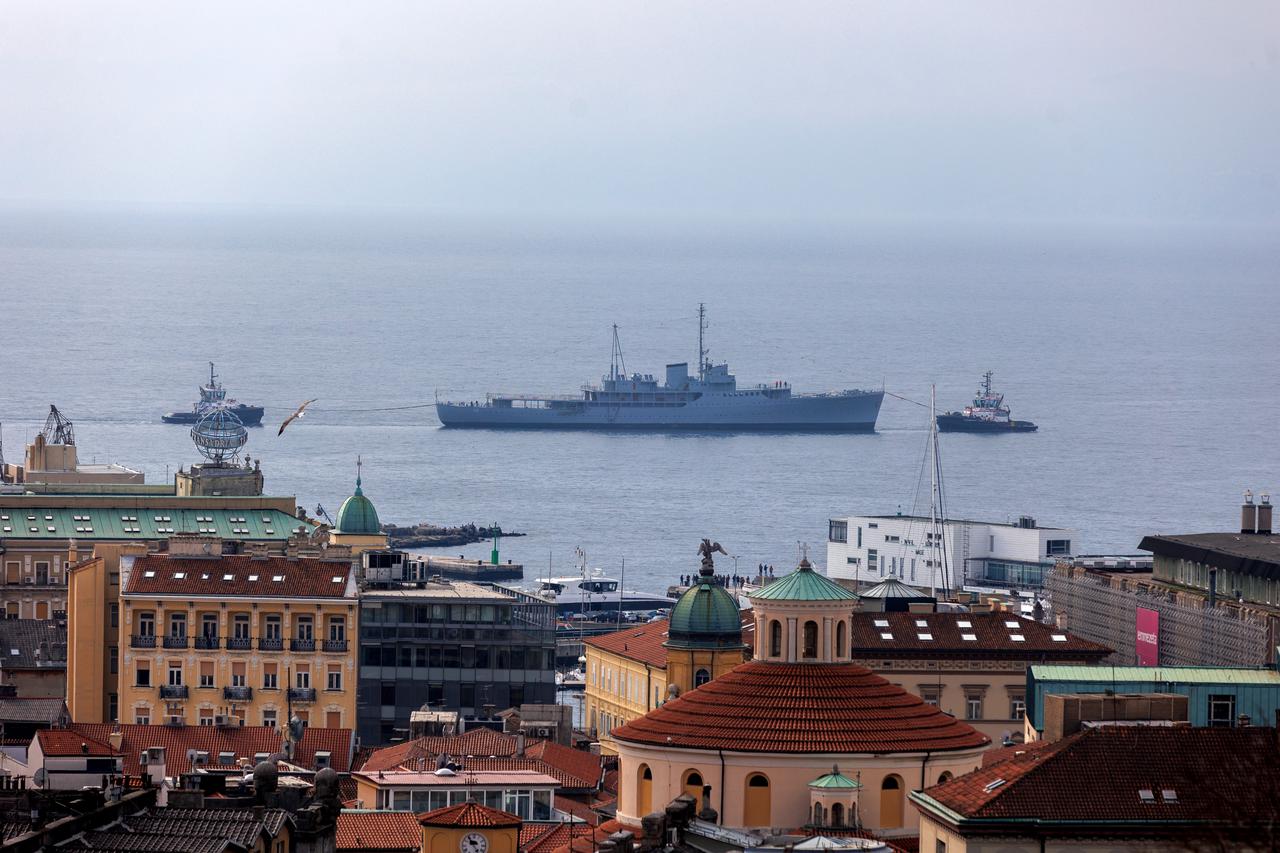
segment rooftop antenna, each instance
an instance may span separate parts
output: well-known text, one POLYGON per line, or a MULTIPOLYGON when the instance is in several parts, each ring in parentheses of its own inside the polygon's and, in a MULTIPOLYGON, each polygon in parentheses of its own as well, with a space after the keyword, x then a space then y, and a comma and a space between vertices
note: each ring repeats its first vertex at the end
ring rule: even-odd
POLYGON ((709 365, 708 358, 709 352, 705 346, 705 333, 707 329, 707 324, 705 308, 705 303, 699 302, 699 353, 698 357, 699 373, 699 380, 704 379, 706 370, 709 365))
POLYGON ((51 404, 49 414, 41 434, 45 437, 46 443, 52 444, 71 445, 75 444, 72 422, 60 413, 56 406, 51 404))

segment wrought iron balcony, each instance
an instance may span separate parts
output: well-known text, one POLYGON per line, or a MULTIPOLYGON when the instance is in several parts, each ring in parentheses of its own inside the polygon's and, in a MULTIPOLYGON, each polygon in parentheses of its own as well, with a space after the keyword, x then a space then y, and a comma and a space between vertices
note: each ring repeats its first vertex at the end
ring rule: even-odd
POLYGON ((225 686, 223 689, 224 700, 233 701, 248 701, 252 699, 252 688, 248 686, 225 686))
POLYGON ((288 689, 288 698, 290 701, 305 702, 313 702, 316 698, 316 689, 309 687, 304 688, 296 687, 288 689))
POLYGON ((164 700, 181 699, 187 699, 189 691, 187 685, 162 685, 160 688, 160 698, 164 700))
POLYGON ((227 648, 230 650, 250 650, 252 647, 252 640, 248 637, 229 637, 227 640, 227 648))
POLYGON ((260 650, 269 651, 281 651, 284 647, 283 639, 278 638, 260 638, 258 642, 258 646, 260 650))
POLYGON ((132 635, 130 641, 131 648, 156 648, 156 637, 153 635, 132 635))
POLYGON ((315 649, 315 640, 312 638, 295 638, 291 640, 290 646, 293 651, 313 652, 315 649))
POLYGON ((194 648, 208 650, 220 648, 219 638, 216 636, 196 636, 194 639, 194 648))
POLYGON ((188 647, 188 639, 185 635, 181 636, 176 636, 166 635, 163 639, 163 647, 167 649, 184 649, 188 647))
POLYGON ((344 639, 339 640, 329 639, 323 642, 323 652, 337 652, 339 653, 348 651, 348 641, 344 639))

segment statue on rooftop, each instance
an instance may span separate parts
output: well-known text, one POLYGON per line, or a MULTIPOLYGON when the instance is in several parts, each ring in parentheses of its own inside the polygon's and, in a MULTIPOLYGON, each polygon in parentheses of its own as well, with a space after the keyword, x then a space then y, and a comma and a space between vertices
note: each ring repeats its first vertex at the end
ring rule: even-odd
POLYGON ((701 566, 704 572, 709 573, 713 573, 714 567, 713 554, 717 552, 728 556, 728 552, 717 542, 712 542, 709 538, 704 538, 699 547, 699 553, 702 557, 701 566))

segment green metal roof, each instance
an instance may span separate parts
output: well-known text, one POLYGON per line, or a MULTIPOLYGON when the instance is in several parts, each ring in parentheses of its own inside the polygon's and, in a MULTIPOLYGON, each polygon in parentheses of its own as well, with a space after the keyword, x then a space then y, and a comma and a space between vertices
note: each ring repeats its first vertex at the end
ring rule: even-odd
POLYGON ((312 529, 310 525, 294 516, 276 509, 205 509, 149 508, 134 507, 81 508, 0 507, 0 539, 59 540, 105 540, 110 541, 161 540, 180 533, 209 535, 231 540, 287 540, 300 525, 312 529))
POLYGON ((376 535, 382 532, 377 513, 371 501, 363 495, 360 478, 358 475, 354 494, 345 500, 339 510, 336 520, 335 532, 342 534, 369 535, 376 535))
POLYGON ((1032 677, 1037 681, 1154 682, 1173 682, 1219 684, 1255 684, 1280 685, 1280 673, 1271 668, 1202 667, 1170 667, 1054 665, 1033 665, 1030 669, 1032 677))
POLYGON ((856 789, 861 787, 861 783, 840 773, 838 767, 833 767, 832 772, 817 778, 809 783, 809 788, 832 789, 856 789))
POLYGON ((741 647, 742 643, 740 609, 734 599, 724 588, 712 583, 710 577, 703 577, 699 583, 685 592, 673 607, 668 626, 669 645, 685 648, 693 647, 712 648, 741 647))
POLYGON ((813 569, 807 560, 803 560, 796 571, 769 584, 759 591, 750 595, 751 600, 798 601, 845 600, 857 600, 856 595, 813 569))
POLYGON ((860 599, 900 599, 926 601, 933 600, 927 593, 907 585, 895 578, 889 578, 857 594, 860 599))

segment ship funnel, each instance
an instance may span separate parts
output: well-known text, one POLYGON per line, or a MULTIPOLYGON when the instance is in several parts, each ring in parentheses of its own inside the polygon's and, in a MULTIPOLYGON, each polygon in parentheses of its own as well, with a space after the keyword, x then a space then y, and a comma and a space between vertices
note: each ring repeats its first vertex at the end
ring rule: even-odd
POLYGON ((674 364, 668 364, 666 367, 666 385, 670 388, 681 388, 687 385, 689 379, 688 364, 685 362, 674 364))

